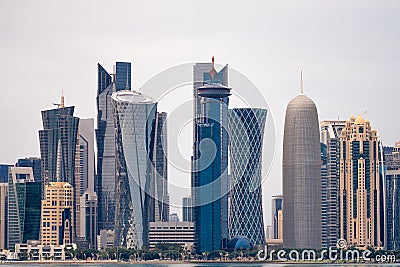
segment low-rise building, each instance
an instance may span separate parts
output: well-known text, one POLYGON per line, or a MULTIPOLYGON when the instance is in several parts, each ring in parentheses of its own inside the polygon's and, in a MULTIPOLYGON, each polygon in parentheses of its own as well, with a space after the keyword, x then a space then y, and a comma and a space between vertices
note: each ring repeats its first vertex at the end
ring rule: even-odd
POLYGON ((72 259, 73 257, 72 253, 68 255, 68 250, 73 250, 77 248, 76 244, 62 245, 41 245, 40 242, 32 242, 34 243, 20 244, 15 244, 15 252, 19 260, 32 260, 36 261, 49 260, 61 260, 72 259))
POLYGON ((194 231, 195 231, 193 222, 150 222, 149 239, 149 248, 154 249, 157 243, 162 243, 177 244, 181 246, 186 250, 191 251, 194 243, 194 231))

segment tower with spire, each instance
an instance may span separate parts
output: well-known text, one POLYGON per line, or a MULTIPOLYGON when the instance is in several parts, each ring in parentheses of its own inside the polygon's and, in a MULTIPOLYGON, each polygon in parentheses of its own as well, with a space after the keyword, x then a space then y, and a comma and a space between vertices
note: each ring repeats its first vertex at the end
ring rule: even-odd
POLYGON ((300 83, 300 94, 290 101, 287 107, 286 111, 284 131, 282 171, 283 177, 283 237, 284 247, 291 248, 308 248, 317 249, 321 248, 321 169, 320 146, 319 127, 318 112, 315 104, 311 99, 304 95, 303 88, 302 74, 301 72, 300 83))

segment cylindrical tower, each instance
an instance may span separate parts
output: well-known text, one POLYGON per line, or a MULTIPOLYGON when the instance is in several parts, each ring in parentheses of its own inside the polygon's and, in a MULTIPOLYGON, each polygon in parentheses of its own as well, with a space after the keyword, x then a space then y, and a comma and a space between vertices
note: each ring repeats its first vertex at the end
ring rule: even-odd
POLYGON ((284 247, 297 249, 304 248, 318 249, 321 248, 321 155, 319 131, 319 123, 317 109, 313 101, 302 93, 290 101, 286 110, 283 146, 283 161, 282 165, 283 183, 283 235, 284 247))

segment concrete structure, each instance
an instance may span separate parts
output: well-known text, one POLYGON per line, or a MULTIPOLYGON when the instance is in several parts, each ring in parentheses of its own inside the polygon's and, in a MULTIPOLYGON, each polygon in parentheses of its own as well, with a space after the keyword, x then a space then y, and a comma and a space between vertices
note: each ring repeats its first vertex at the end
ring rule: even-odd
POLYGON ((188 251, 192 251, 194 243, 194 232, 195 228, 193 222, 150 222, 149 240, 149 244, 150 249, 154 249, 157 243, 161 243, 178 244, 183 248, 188 251))
POLYGON ((154 168, 152 162, 152 157, 154 145, 155 121, 157 107, 157 103, 149 97, 134 91, 125 90, 113 93, 112 100, 115 116, 116 141, 117 153, 116 207, 115 208, 116 215, 115 226, 115 245, 130 248, 140 248, 148 246, 148 232, 151 195, 151 186, 154 182, 154 168))
POLYGON ((262 152, 264 131, 267 113, 267 109, 253 108, 237 108, 229 110, 228 125, 230 147, 230 154, 232 177, 232 185, 230 191, 229 239, 240 236, 246 237, 251 242, 253 246, 265 245, 265 239, 263 215, 261 179, 262 163, 262 152))
POLYGON ((23 244, 15 244, 15 252, 19 260, 28 260, 41 261, 54 260, 59 261, 73 258, 72 255, 68 255, 67 251, 70 250, 77 249, 77 246, 75 244, 65 245, 61 245, 57 246, 53 245, 48 246, 42 245, 35 243, 27 243, 23 244))
POLYGON ((379 146, 377 131, 371 129, 370 122, 365 120, 361 115, 356 118, 352 117, 346 123, 345 127, 342 129, 340 139, 340 191, 339 195, 340 227, 340 238, 347 240, 348 245, 360 248, 366 248, 369 246, 377 248, 382 248, 384 244, 382 239, 384 230, 382 226, 381 209, 383 209, 383 195, 381 186, 382 182, 380 177, 379 146))
POLYGON ((97 249, 100 250, 105 250, 106 248, 110 248, 114 247, 114 231, 112 230, 100 230, 100 234, 96 237, 98 238, 97 243, 97 249))
POLYGON ((7 243, 8 237, 7 232, 8 234, 8 183, 0 183, 0 250, 4 250, 8 248, 7 243))
POLYGON ((114 114, 111 97, 114 92, 131 88, 131 63, 125 62, 117 62, 113 74, 114 78, 98 63, 98 76, 97 105, 97 128, 96 132, 97 150, 97 193, 99 200, 99 229, 114 229, 115 217, 115 193, 116 171, 116 147, 114 121, 114 114))
POLYGON ((64 245, 73 243, 73 224, 74 220, 73 216, 74 200, 74 192, 73 188, 69 183, 63 182, 51 182, 45 186, 45 198, 42 202, 42 213, 40 235, 40 239, 43 245, 64 245))
POLYGON ((386 206, 385 210, 386 220, 386 233, 385 238, 386 244, 385 248, 389 250, 400 250, 400 142, 396 142, 395 146, 387 146, 383 147, 384 158, 385 172, 385 187, 386 191, 385 200, 386 206))
POLYGON ((321 158, 322 162, 321 169, 321 206, 322 212, 321 216, 322 234, 322 248, 336 247, 337 241, 339 238, 339 200, 338 196, 339 188, 340 151, 340 139, 341 131, 345 126, 345 121, 333 120, 331 121, 321 121, 320 126, 321 130, 320 134, 321 148, 321 158))
POLYGON ((286 110, 283 145, 283 160, 282 164, 283 180, 283 216, 284 220, 283 229, 283 238, 285 247, 298 249, 307 248, 317 249, 321 248, 321 168, 318 113, 314 102, 303 94, 302 81, 300 94, 290 101, 286 110))
POLYGON ((33 171, 31 167, 9 167, 8 206, 8 248, 13 249, 16 243, 24 243, 30 240, 39 240, 39 235, 41 212, 41 184, 39 181, 35 181, 33 171))
POLYGON ((268 238, 271 239, 283 239, 283 215, 282 208, 283 200, 282 195, 277 195, 272 197, 272 238, 268 238))
POLYGON ((191 196, 187 196, 189 197, 184 197, 182 200, 182 221, 186 221, 191 222, 193 221, 192 210, 192 200, 191 196))

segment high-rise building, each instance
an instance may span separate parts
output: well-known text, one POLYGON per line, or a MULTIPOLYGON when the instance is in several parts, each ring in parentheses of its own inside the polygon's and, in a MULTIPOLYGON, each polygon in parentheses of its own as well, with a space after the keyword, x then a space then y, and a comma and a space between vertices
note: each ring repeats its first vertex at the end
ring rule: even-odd
POLYGON ((198 68, 197 63, 194 68, 194 89, 197 94, 194 100, 195 105, 194 116, 194 123, 195 127, 194 136, 194 147, 192 161, 192 189, 193 219, 195 223, 196 241, 195 248, 198 253, 226 248, 228 241, 228 192, 229 188, 228 173, 228 134, 227 130, 228 126, 228 107, 229 101, 230 89, 222 84, 225 82, 224 76, 225 70, 219 73, 215 70, 213 61, 210 71, 206 72, 202 71, 203 77, 199 79, 198 68), (203 82, 203 86, 199 87, 199 81, 203 82))
POLYGON ((74 218, 73 220, 74 196, 73 188, 68 182, 49 182, 45 187, 45 198, 42 202, 42 212, 40 234, 40 239, 43 245, 62 245, 71 244, 73 241, 73 226, 74 218))
POLYGON ((110 74, 98 63, 98 79, 97 102, 97 128, 96 132, 97 150, 97 179, 96 188, 99 204, 98 211, 99 225, 99 229, 114 229, 115 213, 115 194, 116 172, 116 147, 114 121, 114 114, 111 97, 113 93, 117 91, 131 88, 131 63, 121 62, 117 62, 114 73, 114 81, 110 74))
POLYGON ((277 195, 272 197, 272 224, 273 222, 272 229, 272 235, 273 239, 283 239, 283 219, 282 206, 283 200, 282 195, 277 195))
POLYGON ((80 237, 84 237, 86 241, 89 245, 89 248, 97 249, 97 231, 98 233, 97 220, 98 220, 97 215, 98 202, 97 195, 95 192, 86 191, 80 198, 80 219, 79 217, 80 223, 80 237))
POLYGON ((300 94, 290 101, 286 110, 283 145, 283 160, 282 164, 283 184, 283 241, 285 247, 301 249, 302 248, 317 249, 321 248, 321 168, 319 128, 318 114, 317 109, 313 101, 303 94, 302 80, 300 94))
POLYGON ((191 196, 187 196, 189 197, 184 197, 182 200, 182 213, 183 211, 182 218, 183 218, 182 221, 191 222, 193 222, 192 211, 192 200, 191 196))
POLYGON ((168 177, 167 164, 168 166, 167 155, 168 151, 167 144, 167 113, 163 112, 157 112, 156 116, 155 125, 155 138, 152 159, 153 164, 154 168, 154 178, 155 176, 154 187, 152 184, 152 195, 154 198, 151 204, 150 221, 168 221, 169 212, 168 189, 168 177))
POLYGON ((28 158, 24 158, 18 159, 17 164, 16 162, 15 167, 31 167, 33 170, 34 180, 37 182, 41 182, 42 180, 41 174, 42 176, 41 169, 41 159, 36 157, 26 157, 28 158))
POLYGON ((384 229, 381 228, 381 209, 383 209, 382 202, 383 195, 381 191, 382 181, 380 174, 379 143, 376 129, 372 131, 370 122, 365 120, 362 116, 354 117, 347 121, 341 132, 340 141, 340 173, 339 192, 340 238, 346 240, 349 246, 361 248, 365 248, 369 246, 377 248, 383 247, 382 236, 384 229))
POLYGON ((321 169, 321 207, 322 211, 321 215, 322 237, 322 247, 324 248, 335 247, 339 238, 339 200, 338 196, 339 190, 339 180, 340 158, 340 139, 341 131, 345 126, 345 121, 334 120, 330 121, 323 121, 320 123, 321 131, 320 139, 321 143, 321 157, 322 162, 321 169))
POLYGON ((8 173, 9 167, 13 167, 13 165, 5 164, 0 164, 0 183, 8 183, 8 178, 9 174, 8 173))
POLYGON ((386 212, 386 250, 400 250, 400 142, 396 142, 395 147, 389 147, 387 146, 383 147, 383 151, 385 160, 385 170, 386 200, 386 204, 385 208, 386 212))
POLYGON ((262 165, 262 154, 263 140, 267 111, 266 109, 254 108, 237 108, 229 110, 228 122, 230 149, 230 154, 232 178, 232 186, 230 192, 230 200, 229 235, 230 239, 236 237, 243 236, 249 239, 253 245, 258 246, 265 244, 265 239, 263 215, 262 200, 261 175, 262 165))
POLYGON ((7 236, 8 230, 8 183, 0 183, 0 250, 2 250, 7 249, 7 245, 8 235, 7 236))
POLYGON ((13 250, 16 244, 21 243, 25 243, 29 240, 39 240, 39 235, 41 212, 41 181, 35 181, 33 171, 31 167, 9 167, 8 204, 8 247, 13 250), (20 179, 18 177, 19 175, 25 177, 20 179))
POLYGON ((157 104, 154 100, 138 92, 126 90, 113 93, 112 97, 115 116, 116 142, 116 153, 117 159, 116 172, 117 176, 116 185, 116 200, 115 211, 117 220, 115 220, 115 235, 114 244, 117 246, 123 246, 129 248, 137 248, 148 247, 149 215, 150 201, 151 197, 149 193, 151 188, 151 184, 154 183, 154 168, 152 164, 152 157, 154 145, 157 104))

